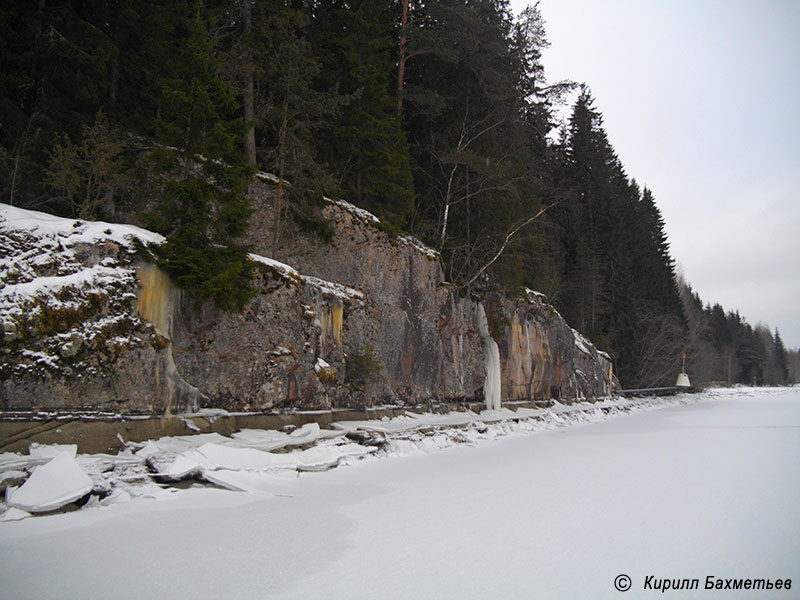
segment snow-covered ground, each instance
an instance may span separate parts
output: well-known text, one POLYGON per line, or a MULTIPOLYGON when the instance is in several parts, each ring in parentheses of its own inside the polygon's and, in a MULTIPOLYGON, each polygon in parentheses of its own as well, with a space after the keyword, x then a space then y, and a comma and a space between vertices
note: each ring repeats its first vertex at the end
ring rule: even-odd
MULTIPOLYGON (((800 588, 800 388, 763 390, 737 388, 666 400, 664 408, 648 411, 661 401, 630 403, 627 411, 559 408, 512 421, 498 412, 464 423, 457 417, 406 418, 395 421, 343 425, 341 429, 385 436, 387 444, 363 458, 344 438, 325 433, 314 447, 282 454, 291 464, 282 468, 246 468, 258 449, 287 441, 277 434, 244 433, 237 445, 215 439, 173 455, 193 458, 200 469, 235 480, 247 493, 204 487, 153 489, 153 499, 132 495, 72 512, 0 523, 0 598, 351 598, 616 598, 615 577, 628 574, 632 588, 621 597, 661 596, 661 590, 643 589, 646 579, 699 579, 699 590, 666 592, 673 597, 797 598, 800 588), (792 590, 703 590, 705 578, 792 580, 792 590), (312 451, 327 459, 334 448, 344 448, 336 469, 311 473, 299 468, 301 453, 312 451)), ((49 459, 47 449, 37 448, 40 460, 49 459)), ((74 459, 86 469, 87 456, 74 459)), ((145 455, 159 445, 141 447, 145 455)))

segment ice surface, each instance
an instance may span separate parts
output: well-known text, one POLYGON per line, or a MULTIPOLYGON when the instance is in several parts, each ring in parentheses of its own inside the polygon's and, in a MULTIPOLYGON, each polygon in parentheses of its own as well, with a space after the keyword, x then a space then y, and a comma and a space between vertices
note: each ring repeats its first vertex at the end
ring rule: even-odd
POLYGON ((230 437, 242 443, 250 443, 257 444, 262 443, 283 442, 290 436, 282 431, 274 430, 242 429, 241 431, 233 433, 230 437))
POLYGON ((118 490, 113 491, 110 495, 100 501, 101 506, 110 506, 114 504, 130 502, 132 498, 130 494, 125 490, 118 490))
POLYGON ((18 508, 30 512, 45 512, 57 509, 86 495, 92 490, 93 485, 91 480, 75 460, 69 451, 63 451, 47 463, 36 468, 24 484, 12 493, 8 499, 9 506, 18 508))
POLYGON ((293 431, 289 435, 290 437, 295 439, 302 438, 311 440, 319 436, 321 431, 318 423, 314 422, 310 422, 293 431))
MULTIPOLYGON (((403 416, 379 421, 351 422, 338 432, 361 431, 384 442, 378 447, 331 439, 311 424, 296 431, 296 438, 282 432, 247 430, 231 436, 180 436, 137 446, 139 452, 181 456, 198 465, 201 477, 223 489, 165 490, 149 481, 133 482, 118 476, 110 495, 73 513, 12 521, 20 514, 9 508, 0 518, 0 543, 11 549, 0 563, 3 592, 12 598, 134 598, 163 596, 163 577, 141 577, 141 573, 166 568, 182 585, 170 588, 170 598, 266 597, 291 598, 327 597, 372 598, 379 589, 388 597, 439 598, 535 597, 618 598, 613 582, 617 574, 627 573, 634 581, 633 598, 647 575, 702 578, 707 575, 799 578, 800 524, 796 507, 800 501, 800 440, 794 433, 800 426, 800 389, 766 390, 739 388, 664 399, 610 400, 546 408, 403 416), (310 448, 278 455, 233 445, 280 443, 313 439, 310 448), (109 551, 109 540, 124 540, 124 552, 109 551), (253 555, 270 569, 252 569, 253 555), (204 443, 188 443, 184 437, 197 437, 204 443), (358 462, 358 467, 328 468, 358 462), (480 554, 480 569, 470 557, 480 554)), ((141 469, 142 455, 78 457, 78 463, 141 469)))
MULTIPOLYGON (((4 596, 20 599, 163 598, 166 574, 181 585, 169 586, 169 598, 200 600, 215 598, 393 598, 641 598, 645 576, 700 578, 700 590, 677 593, 673 597, 705 598, 704 576, 800 579, 800 480, 796 467, 800 462, 800 389, 762 390, 740 388, 666 400, 641 400, 541 409, 536 418, 498 421, 426 434, 413 430, 390 434, 391 452, 371 450, 382 458, 359 462, 357 467, 310 473, 216 470, 206 473, 223 486, 248 492, 235 494, 223 490, 189 489, 173 493, 144 486, 132 501, 60 515, 0 523, 0 541, 7 550, 0 565, 4 596), (633 590, 621 596, 612 583, 621 572, 631 576, 633 590), (141 496, 169 496, 170 502, 142 502, 141 496), (453 443, 455 436, 471 439, 477 446, 453 443)), ((320 458, 348 453, 348 446, 322 440, 320 458)), ((744 593, 747 597, 778 597, 772 594, 744 593)))

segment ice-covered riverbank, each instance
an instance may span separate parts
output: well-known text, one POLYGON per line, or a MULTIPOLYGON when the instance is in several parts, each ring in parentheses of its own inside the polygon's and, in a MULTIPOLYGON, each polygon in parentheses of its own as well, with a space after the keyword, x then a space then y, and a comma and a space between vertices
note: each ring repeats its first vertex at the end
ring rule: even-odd
MULTIPOLYGON (((231 597, 428 598, 617 597, 613 578, 626 573, 633 582, 627 597, 642 595, 645 576, 700 578, 704 576, 798 578, 800 523, 796 507, 800 501, 800 390, 753 390, 741 388, 674 400, 660 411, 637 406, 617 418, 601 407, 513 421, 481 422, 436 431, 437 424, 400 429, 397 423, 383 423, 384 433, 360 427, 362 437, 381 434, 387 441, 363 461, 347 455, 338 461, 351 467, 310 474, 295 469, 229 470, 251 491, 242 494, 196 485, 180 490, 148 484, 160 502, 139 499, 62 514, 0 524, 0 540, 8 550, 0 569, 6 595, 16 598, 206 598, 231 597), (458 435, 474 438, 468 444, 449 437, 458 435), (562 424, 601 421, 576 428, 562 424), (377 459, 404 454, 412 456, 399 460, 377 459)), ((356 443, 340 436, 283 456, 356 443)))

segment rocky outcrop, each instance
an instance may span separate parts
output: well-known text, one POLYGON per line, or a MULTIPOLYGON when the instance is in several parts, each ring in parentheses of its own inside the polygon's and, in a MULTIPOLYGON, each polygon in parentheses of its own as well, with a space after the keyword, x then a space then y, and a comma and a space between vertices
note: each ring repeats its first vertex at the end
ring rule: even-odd
POLYGON ((412 238, 389 236, 372 215, 344 202, 325 201, 315 217, 333 226, 333 237, 327 242, 294 222, 284 223, 278 246, 272 240, 274 184, 265 176, 251 188, 257 210, 251 236, 258 294, 240 314, 221 313, 210 304, 200 305, 180 293, 159 270, 137 258, 131 237, 157 242, 157 235, 130 226, 75 222, 3 206, 0 215, 3 249, 0 300, 1 339, 0 402, 3 410, 90 409, 156 413, 210 407, 249 411, 402 405, 449 401, 498 401, 601 397, 611 392, 611 360, 571 329, 542 296, 528 290, 512 299, 490 292, 478 302, 445 282, 438 254, 412 238))

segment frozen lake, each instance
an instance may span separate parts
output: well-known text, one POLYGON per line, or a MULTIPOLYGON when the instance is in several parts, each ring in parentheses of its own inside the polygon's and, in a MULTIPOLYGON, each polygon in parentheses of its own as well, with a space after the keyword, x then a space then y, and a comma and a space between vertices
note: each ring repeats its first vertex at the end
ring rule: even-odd
POLYGON ((717 391, 700 395, 694 403, 617 416, 608 420, 415 456, 368 460, 328 472, 262 476, 258 484, 264 493, 200 489, 182 490, 166 501, 140 501, 0 524, 0 597, 12 599, 231 598, 437 598, 628 598, 661 596, 661 591, 643 589, 646 580, 699 578, 700 590, 666 592, 673 597, 797 598, 800 591, 800 388, 717 391), (706 577, 792 579, 792 590, 722 592, 702 590, 706 577), (623 595, 613 587, 616 576, 629 575, 632 588, 623 595))

